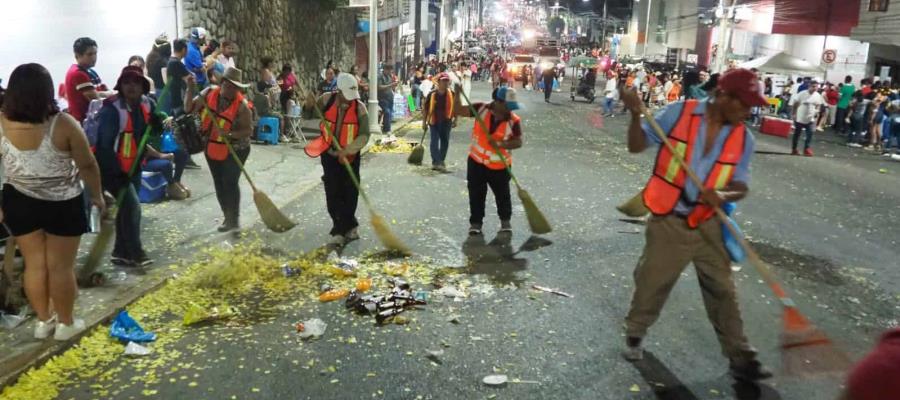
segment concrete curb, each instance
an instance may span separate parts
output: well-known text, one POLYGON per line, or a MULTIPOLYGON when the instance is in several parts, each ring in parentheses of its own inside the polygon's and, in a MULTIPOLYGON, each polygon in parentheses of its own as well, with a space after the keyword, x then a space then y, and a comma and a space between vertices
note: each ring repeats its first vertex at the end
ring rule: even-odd
MULTIPOLYGON (((19 377, 33 367, 39 367, 54 357, 63 353, 74 346, 86 335, 98 326, 109 323, 117 314, 142 297, 155 291, 162 287, 179 272, 175 271, 161 274, 137 285, 133 289, 128 291, 129 296, 119 299, 112 304, 108 312, 92 321, 86 321, 86 330, 67 341, 61 342, 50 340, 43 343, 34 351, 25 351, 5 362, 0 371, 0 391, 4 387, 15 384, 19 377)), ((286 204, 293 202, 319 185, 319 181, 301 187, 297 194, 289 199, 286 204)), ((359 152, 364 155, 369 152, 375 140, 375 135, 371 135, 368 144, 359 152)), ((406 118, 397 122, 404 127, 409 124, 412 118, 406 118)), ((249 228, 256 228, 262 225, 262 221, 249 228)))

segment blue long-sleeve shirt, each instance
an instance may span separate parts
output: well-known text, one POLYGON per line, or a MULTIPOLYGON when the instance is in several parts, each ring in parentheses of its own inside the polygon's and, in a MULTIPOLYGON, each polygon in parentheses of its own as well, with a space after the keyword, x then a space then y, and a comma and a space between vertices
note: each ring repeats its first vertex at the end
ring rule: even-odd
POLYGON ((206 73, 203 69, 204 63, 202 53, 198 45, 194 42, 190 42, 188 45, 188 51, 183 61, 188 70, 195 75, 196 82, 201 88, 205 86, 207 81, 206 73))
MULTIPOLYGON (((95 155, 100 169, 103 189, 115 193, 124 184, 128 181, 127 172, 122 170, 117 157, 117 150, 114 146, 117 138, 120 134, 120 119, 118 110, 112 103, 106 102, 99 112, 100 123, 98 129, 98 135, 95 155)), ((140 107, 135 107, 130 111, 134 132, 134 140, 139 143, 147 127, 140 107)), ((156 104, 151 100, 150 117, 149 123, 155 128, 151 129, 151 134, 160 134, 162 125, 162 116, 156 114, 156 104)), ((141 177, 140 165, 129 181, 139 186, 141 177)), ((135 162, 139 164, 143 161, 143 157, 135 162)), ((111 101, 123 101, 120 97, 111 101)))

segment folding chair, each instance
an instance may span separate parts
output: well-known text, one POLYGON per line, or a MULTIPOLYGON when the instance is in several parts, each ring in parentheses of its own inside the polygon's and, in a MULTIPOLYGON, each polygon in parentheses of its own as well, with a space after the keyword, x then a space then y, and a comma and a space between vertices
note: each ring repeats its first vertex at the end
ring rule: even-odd
POLYGON ((286 117, 287 129, 287 139, 292 142, 295 141, 299 142, 308 143, 308 141, 304 134, 302 130, 302 119, 300 115, 289 115, 286 117))

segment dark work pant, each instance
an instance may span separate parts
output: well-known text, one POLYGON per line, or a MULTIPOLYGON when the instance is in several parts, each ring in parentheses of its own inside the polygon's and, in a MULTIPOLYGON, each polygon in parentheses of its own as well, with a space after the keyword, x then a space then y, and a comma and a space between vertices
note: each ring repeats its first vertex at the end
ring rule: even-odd
MULTIPOLYGON (((141 210, 140 203, 138 198, 136 185, 132 184, 125 187, 126 191, 121 206, 116 215, 116 234, 113 252, 113 257, 119 257, 131 260, 136 260, 144 254, 140 236, 141 226, 141 210)), ((110 193, 117 197, 120 188, 116 188, 110 193)), ((139 170, 136 174, 140 174, 139 170)))
POLYGON ((545 100, 549 100, 553 89, 553 79, 543 79, 544 87, 544 96, 545 100))
POLYGON ((391 127, 393 115, 393 106, 394 108, 393 96, 389 99, 383 99, 379 98, 379 106, 383 113, 382 129, 382 133, 387 134, 391 132, 391 127))
POLYGON ((493 191, 497 206, 497 211, 501 221, 511 220, 512 208, 509 182, 511 178, 507 170, 492 170, 483 165, 478 163, 469 156, 467 170, 467 176, 470 207, 470 224, 482 224, 485 214, 485 206, 488 187, 493 191))
POLYGON ((796 150, 798 146, 800 136, 805 129, 805 134, 804 149, 808 149, 810 147, 814 128, 814 123, 807 123, 805 124, 797 122, 794 122, 794 128, 795 126, 794 134, 792 140, 792 148, 796 150))
MULTIPOLYGON (((320 158, 324 173, 322 178, 324 185, 327 209, 333 224, 330 235, 345 235, 359 225, 355 215, 358 204, 359 193, 352 181, 345 166, 340 163, 336 157, 323 153, 320 158)), ((358 155, 350 165, 356 177, 360 180, 360 158, 358 155)))
POLYGON ((837 108, 836 112, 835 117, 834 129, 838 132, 845 133, 847 129, 847 125, 845 122, 847 115, 848 108, 837 108))
POLYGON ((430 126, 431 140, 431 146, 430 150, 432 161, 432 165, 443 165, 448 151, 450 133, 452 128, 452 120, 445 120, 437 124, 430 126))
MULTIPOLYGON (((207 160, 213 180, 217 199, 224 216, 226 224, 231 224, 235 225, 239 223, 240 205, 240 192, 239 181, 241 173, 239 165, 234 161, 233 157, 229 155, 229 157, 221 161, 212 160, 207 156, 207 160)), ((246 161, 250 152, 250 147, 241 149, 234 149, 242 164, 246 161)))

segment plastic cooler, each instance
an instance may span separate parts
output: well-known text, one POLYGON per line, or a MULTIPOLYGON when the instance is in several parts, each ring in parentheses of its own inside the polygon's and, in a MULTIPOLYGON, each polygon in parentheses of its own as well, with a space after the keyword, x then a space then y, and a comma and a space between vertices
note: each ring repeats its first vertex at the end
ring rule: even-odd
POLYGON ((138 193, 139 201, 142 203, 153 203, 163 200, 166 196, 167 182, 162 174, 155 172, 142 172, 141 185, 138 193))
POLYGON ((764 116, 760 125, 759 132, 765 134, 784 138, 788 138, 793 128, 793 124, 791 120, 777 118, 768 116, 764 116))

